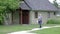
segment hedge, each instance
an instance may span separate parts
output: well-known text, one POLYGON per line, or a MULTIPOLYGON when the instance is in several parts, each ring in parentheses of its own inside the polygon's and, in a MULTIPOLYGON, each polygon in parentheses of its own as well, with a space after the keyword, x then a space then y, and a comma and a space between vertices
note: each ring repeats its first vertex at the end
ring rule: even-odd
POLYGON ((60 19, 49 19, 47 22, 47 24, 60 24, 60 19))

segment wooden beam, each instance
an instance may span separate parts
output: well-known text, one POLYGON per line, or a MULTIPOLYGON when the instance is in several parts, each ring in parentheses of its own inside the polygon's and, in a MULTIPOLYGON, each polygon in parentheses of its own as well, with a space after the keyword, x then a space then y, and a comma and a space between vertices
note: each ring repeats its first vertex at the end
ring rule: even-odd
POLYGON ((14 24, 13 21, 13 10, 12 13, 12 24, 14 24))
POLYGON ((22 23, 22 10, 21 12, 21 25, 22 23))

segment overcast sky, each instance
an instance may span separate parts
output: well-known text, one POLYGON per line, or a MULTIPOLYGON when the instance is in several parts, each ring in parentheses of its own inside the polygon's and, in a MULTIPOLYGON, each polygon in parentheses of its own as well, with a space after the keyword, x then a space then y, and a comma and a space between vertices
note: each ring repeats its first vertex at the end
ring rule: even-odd
MULTIPOLYGON (((54 0, 48 0, 52 3, 53 3, 54 0)), ((60 0, 55 1, 59 4, 60 2, 60 0)))

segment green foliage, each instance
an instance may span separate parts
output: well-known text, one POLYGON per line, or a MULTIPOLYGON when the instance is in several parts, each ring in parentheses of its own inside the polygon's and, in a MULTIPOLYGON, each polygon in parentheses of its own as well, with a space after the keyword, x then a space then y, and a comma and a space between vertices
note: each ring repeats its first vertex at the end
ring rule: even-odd
POLYGON ((19 8, 19 0, 0 0, 0 13, 3 12, 7 11, 7 10, 11 11, 12 10, 17 10, 15 9, 19 8))
POLYGON ((0 25, 3 25, 4 20, 2 15, 0 15, 0 25))
MULTIPOLYGON (((19 9, 19 4, 20 0, 0 0, 0 15, 2 14, 3 17, 5 14, 5 17, 7 12, 15 11, 18 7, 19 9)), ((1 20, 0 21, 2 21, 4 19, 1 19, 2 18, 4 18, 0 16, 0 17, 1 20)))
POLYGON ((9 0, 5 1, 9 3, 7 3, 9 8, 13 10, 18 8, 19 6, 19 0, 9 0))
POLYGON ((52 1, 54 2, 54 4, 58 9, 58 2, 57 4, 56 0, 52 1))
POLYGON ((11 9, 17 9, 19 6, 19 0, 0 0, 0 6, 3 6, 7 7, 7 6, 11 9))
POLYGON ((47 21, 47 24, 60 24, 60 20, 58 19, 51 19, 47 21))

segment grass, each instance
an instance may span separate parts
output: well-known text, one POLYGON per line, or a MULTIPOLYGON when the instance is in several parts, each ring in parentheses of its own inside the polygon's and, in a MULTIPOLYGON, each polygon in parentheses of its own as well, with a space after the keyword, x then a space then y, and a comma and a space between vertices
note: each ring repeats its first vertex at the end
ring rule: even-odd
POLYGON ((12 32, 18 31, 29 30, 33 28, 35 28, 39 26, 37 25, 10 25, 6 26, 2 25, 4 26, 0 25, 0 34, 6 34, 12 32))
POLYGON ((56 28, 52 28, 40 30, 34 31, 33 32, 37 34, 60 34, 60 27, 56 28))
MULTIPOLYGON (((34 28, 38 28, 40 26, 38 25, 0 25, 0 34, 6 34, 12 32, 19 31, 30 30, 34 28)), ((46 25, 42 25, 45 26, 52 26, 57 24, 48 24, 46 25)), ((38 32, 40 32, 39 30, 38 32)), ((46 32, 47 32, 47 31, 46 30, 46 32)))

